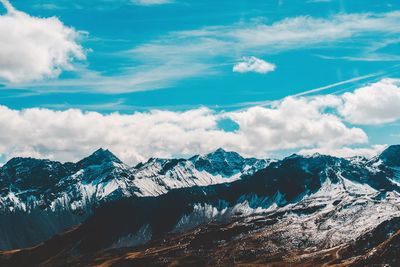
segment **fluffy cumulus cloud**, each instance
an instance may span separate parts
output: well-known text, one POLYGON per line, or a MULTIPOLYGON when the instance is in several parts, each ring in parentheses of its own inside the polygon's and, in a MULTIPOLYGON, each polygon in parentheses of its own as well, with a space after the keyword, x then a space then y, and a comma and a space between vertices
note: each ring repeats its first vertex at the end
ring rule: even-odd
POLYGON ((58 76, 63 70, 72 68, 72 59, 85 59, 85 54, 84 50, 78 42, 80 37, 80 33, 73 29, 65 26, 57 17, 43 18, 33 17, 27 14, 17 10, 6 0, 1 0, 1 2, 7 10, 6 14, 0 16, 0 57, 0 80, 12 83, 18 83, 54 77, 58 76))
POLYGON ((271 151, 278 151, 284 149, 298 149, 304 147, 324 147, 328 148, 339 147, 349 144, 366 143, 368 138, 364 131, 358 128, 352 127, 348 127, 342 122, 340 118, 332 114, 323 111, 328 107, 334 107, 338 105, 338 99, 330 96, 324 97, 306 98, 296 98, 288 97, 269 108, 255 107, 249 109, 245 111, 228 113, 227 116, 237 123, 240 127, 236 134, 244 137, 239 148, 242 152, 249 154, 253 154, 260 150, 271 151))
POLYGON ((254 72, 263 74, 274 71, 276 68, 275 64, 270 63, 258 58, 257 58, 253 56, 249 57, 243 57, 241 62, 238 63, 234 65, 233 70, 234 72, 245 73, 250 72, 254 72))
POLYGON ((370 125, 387 123, 397 121, 400 117, 400 80, 392 79, 385 79, 378 82, 358 89, 353 92, 346 93, 342 95, 343 105, 340 109, 340 113, 344 116, 347 121, 356 124, 370 125))
POLYGON ((230 112, 216 112, 206 108, 195 109, 183 112, 162 111, 140 112, 127 115, 117 113, 103 114, 72 109, 64 111, 55 111, 47 109, 39 109, 13 110, 0 105, 0 127, 2 131, 0 138, 0 153, 9 158, 15 156, 28 156, 43 157, 61 160, 76 160, 101 147, 109 148, 126 162, 132 164, 155 156, 160 157, 183 156, 209 152, 219 147, 234 150, 244 155, 263 157, 276 150, 322 147, 339 147, 347 145, 367 143, 368 139, 362 129, 347 126, 336 116, 323 112, 326 106, 337 105, 335 97, 318 97, 316 98, 287 98, 269 107, 254 107, 246 110, 230 112), (236 131, 225 131, 218 127, 218 121, 227 119, 233 121, 239 126, 236 131))
POLYGON ((133 3, 137 5, 149 6, 154 5, 158 5, 167 4, 173 2, 172 0, 132 0, 133 3))

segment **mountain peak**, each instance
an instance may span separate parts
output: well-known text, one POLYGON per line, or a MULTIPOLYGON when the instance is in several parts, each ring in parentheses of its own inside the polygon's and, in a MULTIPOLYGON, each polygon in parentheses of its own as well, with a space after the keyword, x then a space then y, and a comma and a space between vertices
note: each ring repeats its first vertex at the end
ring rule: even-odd
POLYGON ((122 161, 118 158, 110 151, 107 149, 99 148, 101 149, 96 150, 94 153, 78 162, 77 161, 77 165, 80 167, 85 167, 91 165, 101 165, 104 163, 114 162, 117 163, 122 163, 122 161))
POLYGON ((219 148, 212 153, 230 153, 228 152, 224 149, 221 147, 219 148))
POLYGON ((400 145, 392 145, 387 148, 379 155, 379 159, 380 159, 386 164, 390 166, 400 166, 400 145))
POLYGON ((208 154, 195 156, 189 159, 191 161, 194 163, 197 170, 202 171, 204 170, 211 174, 215 175, 220 174, 223 176, 228 177, 240 172, 245 166, 249 160, 254 164, 254 159, 247 159, 244 158, 239 154, 235 152, 228 152, 222 148, 218 148, 217 150, 208 154))
POLYGON ((242 160, 243 158, 241 155, 235 152, 230 151, 226 151, 226 150, 222 148, 219 148, 213 152, 210 153, 205 155, 204 158, 215 160, 226 160, 228 157, 230 160, 239 159, 237 160, 242 160))
POLYGON ((95 151, 92 155, 103 156, 112 156, 116 157, 115 156, 111 151, 107 149, 99 148, 99 149, 95 151))

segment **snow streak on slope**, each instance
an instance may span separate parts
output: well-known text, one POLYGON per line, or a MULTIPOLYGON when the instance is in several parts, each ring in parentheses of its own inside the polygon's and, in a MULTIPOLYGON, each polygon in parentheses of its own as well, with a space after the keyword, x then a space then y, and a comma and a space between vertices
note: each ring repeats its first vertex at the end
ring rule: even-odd
POLYGON ((230 177, 224 177, 220 174, 216 175, 211 174, 205 171, 201 171, 197 170, 192 162, 188 161, 180 161, 173 167, 165 171, 163 169, 165 165, 169 163, 168 160, 156 159, 152 159, 148 164, 138 169, 133 171, 135 179, 132 182, 133 185, 140 189, 139 196, 156 196, 167 192, 172 189, 194 186, 203 186, 234 181, 240 178, 244 173, 239 172, 230 177))
MULTIPOLYGON (((262 234, 266 240, 274 240, 279 236, 280 244, 285 244, 287 250, 296 249, 307 243, 309 247, 324 247, 329 248, 350 242, 369 232, 382 223, 396 217, 400 217, 400 194, 396 192, 387 192, 383 193, 367 185, 358 183, 341 177, 341 183, 334 183, 330 180, 326 180, 317 192, 304 196, 296 202, 283 205, 282 196, 279 192, 273 197, 244 196, 239 199, 235 205, 231 206, 222 201, 217 205, 207 204, 195 204, 192 213, 183 216, 175 227, 175 232, 183 232, 209 222, 225 223, 235 217, 247 218, 245 220, 254 221, 256 217, 259 223, 265 220, 265 226, 269 225, 262 234), (271 218, 277 219, 271 226, 271 218)), ((282 248, 274 247, 278 250, 282 248)), ((268 245, 273 247, 272 243, 268 245)))

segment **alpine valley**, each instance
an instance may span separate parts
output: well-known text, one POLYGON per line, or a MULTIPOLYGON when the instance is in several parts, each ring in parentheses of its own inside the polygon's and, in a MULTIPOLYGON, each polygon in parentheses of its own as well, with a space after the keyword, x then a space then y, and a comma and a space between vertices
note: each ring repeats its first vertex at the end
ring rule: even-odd
POLYGON ((317 154, 310 156, 293 155, 281 160, 245 158, 236 153, 219 149, 212 153, 185 159, 151 159, 134 167, 125 164, 109 151, 101 149, 76 163, 66 163, 28 158, 13 158, 0 169, 0 250, 0 266, 375 266, 400 266, 400 146, 391 146, 374 158, 340 158, 317 154))

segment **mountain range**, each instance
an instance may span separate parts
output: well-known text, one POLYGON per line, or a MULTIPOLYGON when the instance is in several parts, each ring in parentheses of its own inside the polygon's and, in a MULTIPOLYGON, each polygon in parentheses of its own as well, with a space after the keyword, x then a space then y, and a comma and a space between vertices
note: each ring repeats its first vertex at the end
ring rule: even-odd
POLYGON ((54 161, 29 158, 13 158, 0 168, 0 232, 0 249, 12 249, 33 246, 64 230, 79 224, 92 214, 93 209, 110 201, 132 197, 157 196, 175 188, 181 188, 199 185, 209 185, 237 180, 242 176, 251 174, 269 164, 270 160, 260 160, 253 158, 244 158, 234 152, 227 152, 221 149, 207 155, 193 157, 189 159, 165 159, 153 158, 134 167, 129 167, 108 150, 100 149, 91 155, 75 163, 62 163, 54 161))
POLYGON ((151 159, 134 167, 129 167, 107 150, 99 150, 90 156, 76 163, 63 163, 41 160, 18 158, 12 159, 0 169, 1 241, 2 249, 15 249, 37 245, 30 248, 0 252, 0 263, 10 266, 223 266, 241 265, 264 266, 364 266, 379 265, 398 266, 400 249, 400 146, 391 146, 374 158, 341 158, 317 154, 310 156, 293 155, 281 160, 246 159, 234 152, 227 152, 221 149, 209 154, 188 159, 151 159))

